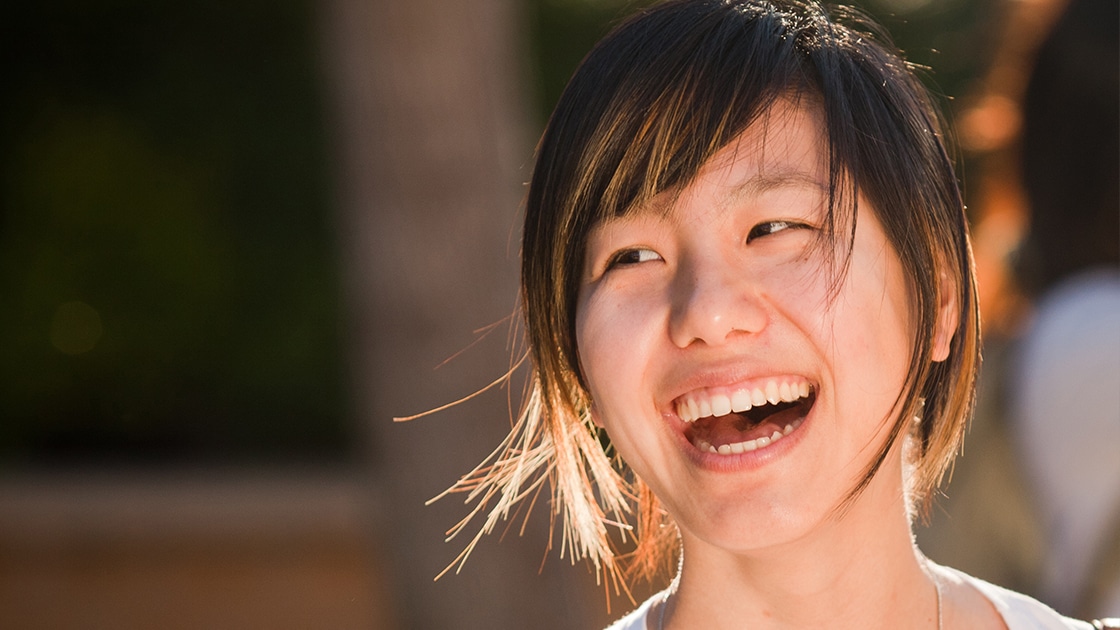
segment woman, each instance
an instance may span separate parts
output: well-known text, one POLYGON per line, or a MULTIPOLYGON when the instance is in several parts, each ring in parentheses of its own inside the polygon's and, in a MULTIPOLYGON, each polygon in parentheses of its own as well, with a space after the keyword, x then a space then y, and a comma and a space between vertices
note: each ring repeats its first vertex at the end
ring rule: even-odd
POLYGON ((608 35, 584 60, 561 99, 541 141, 527 203, 523 250, 523 304, 533 366, 533 386, 515 430, 494 457, 454 488, 473 492, 490 511, 482 531, 489 531, 521 498, 534 498, 547 479, 562 523, 562 552, 588 559, 617 584, 679 565, 674 582, 611 628, 1086 628, 1036 602, 928 562, 912 544, 911 524, 956 454, 971 406, 979 355, 977 306, 965 215, 937 117, 920 84, 868 23, 850 15, 835 23, 818 5, 794 0, 688 0, 668 2, 641 12, 608 35))

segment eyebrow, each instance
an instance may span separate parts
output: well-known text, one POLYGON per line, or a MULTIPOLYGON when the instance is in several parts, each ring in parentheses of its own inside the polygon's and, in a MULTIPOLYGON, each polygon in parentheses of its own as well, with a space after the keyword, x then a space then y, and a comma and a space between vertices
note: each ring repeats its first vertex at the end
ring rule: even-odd
POLYGON ((827 191, 827 187, 817 179, 802 171, 796 170, 785 170, 770 174, 758 174, 750 177, 745 181, 735 186, 728 196, 729 199, 738 199, 743 197, 760 195, 775 189, 795 187, 811 188, 821 192, 827 191))

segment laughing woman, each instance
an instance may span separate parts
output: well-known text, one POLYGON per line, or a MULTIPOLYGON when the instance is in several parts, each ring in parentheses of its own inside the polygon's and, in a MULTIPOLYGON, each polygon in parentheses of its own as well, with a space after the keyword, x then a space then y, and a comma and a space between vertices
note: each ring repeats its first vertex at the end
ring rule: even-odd
POLYGON ((687 0, 662 3, 622 23, 591 52, 568 85, 541 141, 528 197, 522 256, 522 299, 533 369, 533 387, 511 437, 490 461, 459 483, 491 510, 484 531, 509 514, 515 503, 549 483, 567 554, 588 559, 606 575, 623 581, 676 569, 671 585, 611 627, 621 629, 860 628, 972 629, 1089 628, 1027 598, 929 562, 913 544, 911 528, 957 452, 971 407, 980 351, 976 294, 965 214, 938 118, 918 80, 869 23, 850 14, 834 19, 816 4, 791 0, 687 0))

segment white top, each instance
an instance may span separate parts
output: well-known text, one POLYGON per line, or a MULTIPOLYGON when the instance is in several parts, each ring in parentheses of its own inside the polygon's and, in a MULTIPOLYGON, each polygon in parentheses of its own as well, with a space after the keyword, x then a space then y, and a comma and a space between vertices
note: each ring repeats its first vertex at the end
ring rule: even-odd
MULTIPOLYGON (((1064 617, 1049 607, 1034 599, 989 583, 952 569, 942 567, 941 569, 970 584, 988 599, 1001 616, 1009 630, 1092 630, 1092 624, 1064 617)), ((653 604, 663 599, 666 595, 664 591, 653 596, 644 602, 634 611, 612 624, 607 630, 647 630, 647 618, 653 604)))

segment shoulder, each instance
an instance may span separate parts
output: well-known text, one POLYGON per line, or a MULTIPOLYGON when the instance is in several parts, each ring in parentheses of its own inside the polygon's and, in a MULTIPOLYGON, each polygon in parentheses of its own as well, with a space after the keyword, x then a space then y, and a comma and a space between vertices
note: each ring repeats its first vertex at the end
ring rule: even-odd
POLYGON ((1063 616, 1048 606, 1028 596, 1006 589, 955 570, 947 569, 962 581, 971 585, 990 601, 1002 618, 1009 630, 1092 630, 1092 625, 1086 622, 1076 620, 1063 616))
POLYGON ((655 603, 664 597, 663 593, 658 593, 649 598, 636 609, 612 624, 605 630, 647 630, 647 619, 651 610, 655 603))

